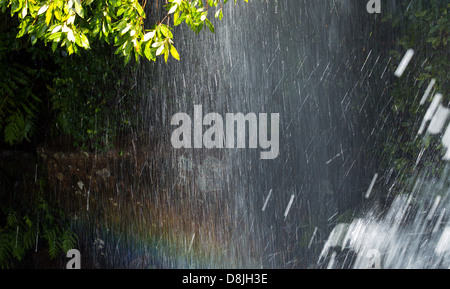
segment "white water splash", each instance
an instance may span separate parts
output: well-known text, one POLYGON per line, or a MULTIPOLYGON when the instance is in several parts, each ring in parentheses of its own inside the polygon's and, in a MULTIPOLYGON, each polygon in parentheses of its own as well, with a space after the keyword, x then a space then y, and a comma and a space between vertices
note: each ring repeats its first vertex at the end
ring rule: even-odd
MULTIPOLYGON (((338 224, 331 233, 320 255, 319 262, 325 261, 330 252, 344 254, 345 250, 353 252, 357 255, 351 266, 356 269, 376 268, 403 269, 425 269, 448 268, 450 264, 450 224, 446 210, 450 205, 450 188, 446 179, 442 180, 426 181, 424 177, 418 177, 411 194, 402 194, 397 196, 388 210, 381 216, 380 212, 375 209, 367 213, 365 217, 356 219, 349 224, 338 224)), ((333 268, 342 268, 343 265, 333 261, 333 268)), ((449 169, 448 165, 443 175, 448 175, 449 169)))

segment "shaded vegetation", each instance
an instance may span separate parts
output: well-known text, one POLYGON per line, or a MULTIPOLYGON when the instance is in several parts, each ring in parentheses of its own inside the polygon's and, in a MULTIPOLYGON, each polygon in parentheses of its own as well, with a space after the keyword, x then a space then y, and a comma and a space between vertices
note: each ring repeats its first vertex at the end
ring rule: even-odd
POLYGON ((442 135, 435 136, 429 135, 418 135, 423 117, 433 98, 433 93, 442 93, 444 97, 441 105, 449 107, 449 94, 448 73, 450 64, 448 44, 449 38, 449 19, 448 14, 450 6, 447 1, 409 1, 403 4, 398 15, 386 15, 383 20, 389 22, 403 36, 396 41, 400 49, 391 52, 391 70, 394 71, 407 49, 413 49, 415 54, 406 71, 402 77, 395 80, 390 87, 390 96, 392 103, 392 111, 386 111, 383 117, 384 123, 395 123, 385 130, 385 143, 381 146, 383 157, 383 167, 391 173, 394 180, 394 176, 398 185, 412 184, 410 178, 416 168, 422 169, 427 168, 438 176, 442 167, 442 157, 444 153, 441 142, 442 135), (433 79, 435 83, 432 92, 423 106, 420 103, 425 91, 433 79))
POLYGON ((2 185, 0 192, 1 197, 0 226, 0 268, 33 268, 37 265, 31 261, 34 257, 45 251, 43 258, 48 260, 44 267, 51 267, 65 259, 65 254, 68 250, 78 247, 78 240, 72 229, 68 218, 58 207, 48 187, 44 170, 39 169, 43 173, 38 173, 38 166, 34 174, 28 165, 35 162, 31 156, 26 154, 14 154, 7 157, 0 163, 2 170, 0 176, 0 181, 2 185))
POLYGON ((208 18, 208 12, 214 11, 214 18, 223 19, 223 6, 228 0, 189 1, 183 0, 170 0, 165 6, 149 1, 130 1, 107 0, 103 1, 58 1, 0 0, 0 149, 1 216, 0 221, 0 266, 4 268, 17 267, 34 250, 45 247, 51 258, 56 258, 66 251, 75 247, 76 239, 66 217, 54 202, 42 177, 33 180, 34 176, 28 175, 19 181, 15 180, 26 173, 28 169, 42 165, 36 158, 30 163, 20 164, 20 160, 11 166, 14 172, 9 172, 8 154, 36 154, 36 147, 59 136, 70 140, 76 148, 86 151, 106 151, 111 148, 118 134, 133 126, 131 115, 131 96, 138 80, 131 77, 141 57, 154 61, 161 55, 167 63, 170 54, 175 60, 180 58, 174 42, 173 27, 185 23, 198 34, 205 26, 214 33, 214 26, 208 18), (152 12, 153 19, 146 19, 146 11, 152 12), (136 62, 128 63, 134 57, 136 62), (25 185, 15 186, 23 181, 25 185))

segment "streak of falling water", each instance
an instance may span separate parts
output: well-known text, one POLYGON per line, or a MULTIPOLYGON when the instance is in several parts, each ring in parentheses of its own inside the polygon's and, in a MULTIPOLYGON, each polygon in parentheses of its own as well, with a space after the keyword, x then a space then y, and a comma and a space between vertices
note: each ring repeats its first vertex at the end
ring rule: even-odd
MULTIPOLYGON (((364 192, 369 197, 375 193, 367 187, 377 170, 377 159, 365 153, 365 148, 376 140, 375 123, 377 131, 384 125, 378 118, 388 102, 384 91, 389 74, 389 51, 393 32, 381 24, 381 19, 367 13, 365 0, 336 0, 310 1, 275 0, 271 1, 252 1, 226 7, 223 21, 216 25, 216 34, 202 33, 196 35, 183 25, 174 30, 176 46, 183 61, 142 63, 132 77, 138 79, 133 112, 136 124, 119 143, 128 149, 123 157, 115 157, 105 163, 98 162, 89 180, 83 180, 90 211, 85 210, 87 201, 73 202, 72 207, 82 206, 77 225, 83 233, 81 237, 87 242, 86 251, 92 253, 93 267, 161 268, 307 268, 316 266, 319 254, 328 261, 324 267, 339 266, 341 259, 338 252, 327 252, 342 239, 332 240, 333 246, 324 250, 322 241, 343 216, 351 216, 363 206, 364 192), (262 161, 258 150, 244 149, 237 150, 173 149, 170 143, 171 126, 170 121, 173 114, 183 112, 193 115, 194 105, 203 105, 203 113, 215 112, 223 116, 227 113, 280 113, 280 155, 276 160, 262 161)), ((365 226, 376 229, 371 233, 381 233, 386 228, 403 238, 394 240, 386 234, 384 243, 397 246, 411 234, 427 234, 421 227, 413 227, 405 233, 398 227, 399 217, 394 212, 381 221, 374 216, 357 220, 340 229, 356 232, 365 226)), ((449 202, 442 183, 430 184, 419 175, 416 189, 440 187, 441 198, 435 207, 432 222, 437 216, 442 227, 449 218, 442 209, 449 202)), ((448 249, 438 230, 425 242, 418 242, 415 246, 435 246, 440 253, 448 249)), ((364 235, 350 234, 345 241, 365 251, 364 235)), ((379 249, 393 267, 398 260, 374 245, 366 249, 379 249)), ((392 210, 399 208, 409 212, 399 197, 392 210)), ((155 11, 157 0, 146 8, 155 11)), ((378 257, 372 250, 368 255, 378 257)))

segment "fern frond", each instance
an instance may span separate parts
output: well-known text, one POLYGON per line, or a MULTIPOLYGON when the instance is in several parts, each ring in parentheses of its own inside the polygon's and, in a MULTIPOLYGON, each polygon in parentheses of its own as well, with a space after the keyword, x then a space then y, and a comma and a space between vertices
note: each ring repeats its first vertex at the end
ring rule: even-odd
POLYGON ((9 227, 13 227, 17 226, 18 222, 16 214, 14 211, 10 211, 10 213, 9 211, 6 218, 7 224, 9 227))
POLYGON ((66 230, 65 230, 61 238, 61 246, 64 253, 68 253, 66 252, 77 247, 78 241, 77 237, 75 233, 68 229, 66 230))
POLYGON ((0 267, 3 269, 9 269, 11 265, 12 254, 12 250, 10 242, 6 234, 5 236, 4 234, 0 236, 0 267))
POLYGON ((46 241, 49 248, 49 253, 50 259, 54 259, 59 255, 60 251, 59 247, 58 246, 56 230, 52 229, 48 229, 44 232, 43 236, 46 241))

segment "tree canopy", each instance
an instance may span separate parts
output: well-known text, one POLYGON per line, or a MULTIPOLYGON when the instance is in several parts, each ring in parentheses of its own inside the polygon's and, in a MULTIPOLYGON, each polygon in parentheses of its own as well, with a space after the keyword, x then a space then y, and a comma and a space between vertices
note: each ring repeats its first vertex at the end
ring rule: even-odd
POLYGON ((197 34, 206 26, 212 32, 216 31, 209 17, 213 15, 217 20, 222 20, 224 5, 230 0, 169 0, 165 1, 125 0, 0 0, 0 128, 4 134, 4 142, 9 145, 13 145, 31 141, 37 131, 51 135, 63 133, 74 137, 76 145, 85 148, 88 143, 103 133, 113 136, 113 131, 122 126, 123 120, 116 125, 109 121, 108 111, 117 111, 116 95, 122 91, 131 89, 121 75, 123 63, 128 63, 133 56, 138 61, 143 58, 153 61, 162 56, 167 63, 170 54, 174 59, 180 59, 175 43, 173 28, 184 23, 197 34), (104 120, 109 124, 99 129, 97 123, 104 120), (123 57, 110 57, 113 52, 123 57), (91 73, 80 73, 87 70, 91 73))
POLYGON ((175 47, 172 32, 173 27, 185 23, 194 31, 198 33, 205 25, 214 33, 214 26, 208 18, 210 9, 214 8, 214 14, 216 18, 223 19, 223 5, 230 0, 168 0, 165 5, 166 13, 164 18, 150 27, 146 27, 146 15, 145 10, 148 0, 95 0, 0 0, 1 11, 4 13, 9 9, 11 17, 17 16, 19 23, 18 39, 28 34, 33 45, 39 40, 50 43, 54 51, 59 46, 66 49, 69 54, 76 53, 80 49, 89 49, 93 39, 99 39, 117 47, 116 53, 124 55, 128 63, 132 54, 137 59, 143 57, 154 61, 158 55, 163 55, 167 62, 169 55, 179 60, 179 55, 175 47))

